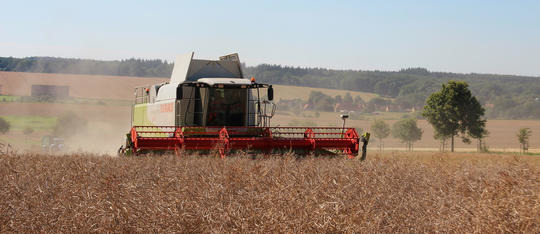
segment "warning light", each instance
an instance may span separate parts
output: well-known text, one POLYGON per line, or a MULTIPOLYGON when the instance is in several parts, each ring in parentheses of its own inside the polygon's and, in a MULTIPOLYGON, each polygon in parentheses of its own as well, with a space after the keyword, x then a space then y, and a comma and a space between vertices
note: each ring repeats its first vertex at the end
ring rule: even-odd
POLYGON ((256 81, 254 77, 251 77, 251 82, 254 83, 256 82, 254 81, 256 81))
POLYGON ((147 88, 145 89, 146 93, 149 93, 149 89, 147 88))

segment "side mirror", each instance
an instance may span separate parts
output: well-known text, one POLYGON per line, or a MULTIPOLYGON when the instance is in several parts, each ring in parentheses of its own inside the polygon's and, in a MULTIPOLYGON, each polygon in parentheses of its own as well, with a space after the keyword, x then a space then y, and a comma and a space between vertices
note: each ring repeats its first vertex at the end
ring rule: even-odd
POLYGON ((274 94, 272 85, 270 85, 268 89, 268 91, 267 96, 269 101, 272 101, 273 99, 274 94))
POLYGON ((176 90, 176 98, 177 100, 181 100, 183 97, 183 89, 182 85, 179 85, 176 90))

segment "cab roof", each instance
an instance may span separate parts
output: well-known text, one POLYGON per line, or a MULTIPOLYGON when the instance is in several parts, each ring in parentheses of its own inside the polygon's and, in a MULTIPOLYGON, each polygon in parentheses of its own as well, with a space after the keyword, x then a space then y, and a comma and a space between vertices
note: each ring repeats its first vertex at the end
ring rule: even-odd
POLYGON ((243 73, 238 54, 235 53, 219 57, 219 60, 194 59, 194 53, 192 52, 187 54, 178 56, 175 61, 170 80, 170 83, 175 84, 179 84, 185 82, 194 82, 202 78, 220 78, 224 79, 235 78, 239 79, 243 78, 243 73))
POLYGON ((206 84, 212 86, 216 84, 233 85, 250 85, 251 83, 252 82, 248 79, 232 78, 200 78, 202 79, 198 79, 197 82, 206 84))

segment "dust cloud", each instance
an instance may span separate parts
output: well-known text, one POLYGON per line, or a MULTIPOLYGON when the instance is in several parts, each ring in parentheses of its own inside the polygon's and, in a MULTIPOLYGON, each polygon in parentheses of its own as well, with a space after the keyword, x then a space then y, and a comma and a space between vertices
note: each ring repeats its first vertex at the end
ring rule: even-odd
POLYGON ((98 154, 116 155, 118 148, 125 143, 126 134, 129 132, 129 118, 127 124, 121 124, 110 122, 89 122, 87 129, 74 135, 72 137, 65 139, 66 152, 84 152, 98 154))
MULTIPOLYGON (((64 138, 65 149, 57 154, 76 152, 83 152, 101 154, 116 155, 117 150, 125 141, 126 133, 130 131, 131 109, 130 101, 132 100, 134 87, 163 82, 164 78, 149 78, 85 75, 54 74, 15 72, 0 72, 0 85, 2 85, 2 94, 29 97, 32 85, 48 85, 69 86, 69 98, 62 100, 39 100, 8 102, 0 102, 0 116, 23 117, 60 117, 63 113, 72 112, 87 121, 87 128, 75 132, 64 138)), ((41 137, 54 134, 52 127, 35 128, 32 134, 23 134, 23 129, 27 127, 18 123, 17 129, 12 128, 8 134, 0 136, 0 140, 11 142, 18 152, 42 152, 41 143, 41 137)), ((28 127, 37 124, 28 122, 28 127)))

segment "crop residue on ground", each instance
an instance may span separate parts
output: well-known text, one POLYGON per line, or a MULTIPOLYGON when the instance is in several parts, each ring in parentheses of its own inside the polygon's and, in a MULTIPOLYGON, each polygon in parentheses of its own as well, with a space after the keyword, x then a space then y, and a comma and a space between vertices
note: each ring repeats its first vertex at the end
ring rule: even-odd
POLYGON ((540 229, 540 162, 537 157, 520 156, 478 155, 425 153, 421 156, 402 154, 398 155, 374 156, 365 161, 307 157, 300 160, 290 156, 260 159, 239 156, 223 159, 194 156, 164 156, 131 158, 101 157, 89 155, 43 156, 32 154, 0 156, 0 232, 78 232, 101 231, 138 232, 154 231, 217 232, 255 231, 276 232, 417 232, 524 232, 537 233, 540 229))

